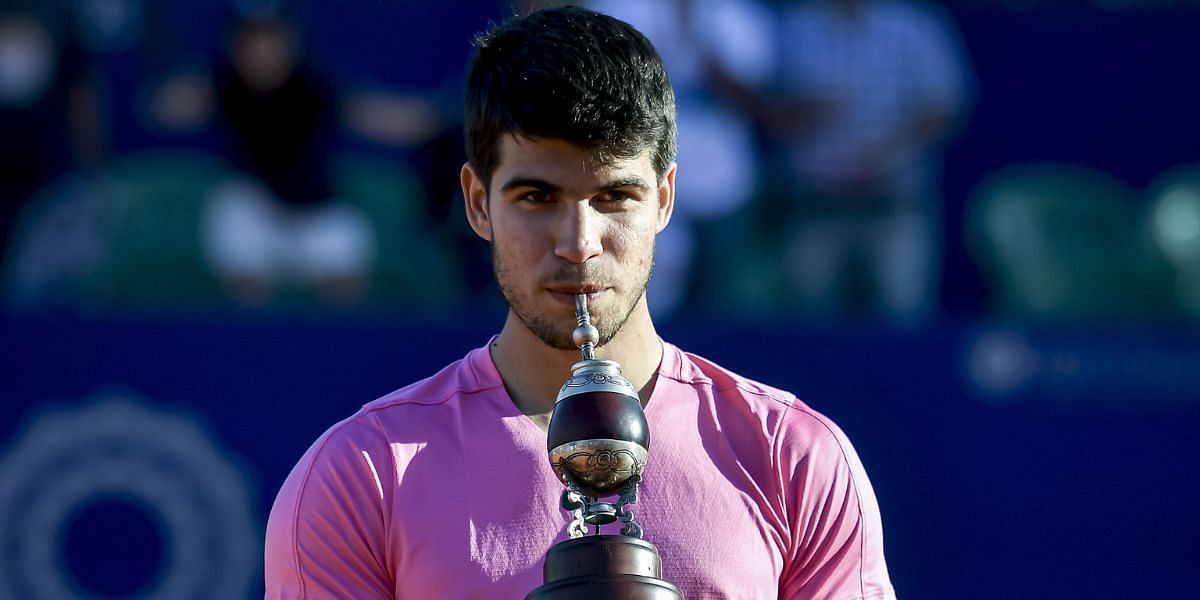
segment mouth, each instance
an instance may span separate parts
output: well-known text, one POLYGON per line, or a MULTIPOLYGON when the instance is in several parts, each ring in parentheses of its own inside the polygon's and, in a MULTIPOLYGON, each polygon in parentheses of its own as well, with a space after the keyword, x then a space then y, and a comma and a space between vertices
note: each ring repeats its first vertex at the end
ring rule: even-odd
POLYGON ((573 285, 551 286, 546 288, 549 295, 557 301, 570 306, 573 311, 575 304, 575 299, 578 294, 586 294, 589 306, 594 306, 596 302, 610 292, 610 289, 597 285, 585 285, 573 285))

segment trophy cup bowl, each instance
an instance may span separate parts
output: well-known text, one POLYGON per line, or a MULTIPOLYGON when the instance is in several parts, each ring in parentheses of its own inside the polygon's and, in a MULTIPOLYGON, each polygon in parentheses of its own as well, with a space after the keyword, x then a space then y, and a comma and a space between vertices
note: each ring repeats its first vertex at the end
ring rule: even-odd
POLYGON ((566 484, 566 474, 570 473, 579 482, 584 493, 597 498, 611 495, 633 475, 641 475, 646 461, 649 438, 648 426, 644 413, 632 387, 619 373, 619 366, 613 361, 593 360, 591 364, 577 363, 574 368, 575 374, 565 385, 556 404, 548 430, 548 445, 550 462, 559 478, 566 484))
POLYGON ((642 530, 628 506, 637 501, 637 487, 645 467, 649 444, 649 427, 636 389, 622 376, 618 362, 593 358, 593 349, 599 337, 588 316, 585 294, 576 298, 578 326, 574 338, 584 357, 572 366, 572 375, 559 392, 548 429, 547 444, 551 466, 566 487, 561 506, 575 515, 567 530, 570 538, 549 548, 544 566, 544 584, 529 594, 525 600, 683 600, 682 592, 661 578, 661 561, 655 546, 642 538, 642 530), (620 535, 601 535, 600 527, 620 520, 624 525, 620 535), (617 503, 599 502, 599 498, 619 494, 617 503), (594 535, 586 535, 586 524, 596 527, 594 535))

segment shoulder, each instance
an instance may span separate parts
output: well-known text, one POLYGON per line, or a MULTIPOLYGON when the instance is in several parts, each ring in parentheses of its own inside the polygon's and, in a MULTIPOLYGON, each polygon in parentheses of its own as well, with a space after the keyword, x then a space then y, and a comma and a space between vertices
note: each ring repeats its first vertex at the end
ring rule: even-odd
POLYGON ((793 393, 738 374, 704 357, 665 344, 663 376, 694 388, 701 397, 711 393, 712 420, 720 423, 725 436, 735 445, 745 445, 747 436, 760 440, 760 451, 766 451, 774 470, 786 472, 807 468, 829 473, 853 473, 856 477, 862 469, 857 453, 847 436, 833 420, 801 400, 793 393), (675 358, 665 358, 672 352, 676 353, 675 358))
POLYGON ((502 381, 491 362, 487 346, 473 350, 462 358, 449 364, 434 375, 408 385, 370 402, 363 406, 358 415, 368 415, 391 409, 416 406, 432 406, 446 404, 463 395, 471 395, 495 390, 502 387, 502 381))
POLYGON ((393 483, 390 452, 383 432, 370 414, 361 411, 331 427, 313 443, 285 480, 276 497, 267 522, 264 553, 265 563, 266 597, 346 597, 352 593, 361 597, 380 597, 390 587, 389 574, 376 566, 386 564, 386 539, 390 518, 386 511, 393 483), (349 581, 355 581, 356 592, 343 588, 349 581))
POLYGON ((771 413, 794 422, 796 426, 810 428, 816 431, 836 429, 832 421, 799 399, 796 394, 741 375, 708 358, 685 351, 665 343, 665 353, 675 353, 675 358, 669 361, 665 360, 662 375, 689 386, 710 387, 715 396, 727 402, 744 403, 751 411, 771 413))
POLYGON ((797 401, 795 395, 740 375, 703 356, 683 350, 667 342, 663 342, 663 357, 659 372, 660 376, 691 386, 707 386, 719 391, 735 391, 748 394, 763 401, 789 405, 797 401))
POLYGON ((439 415, 424 409, 451 406, 462 397, 502 389, 499 377, 487 371, 491 365, 486 346, 475 350, 431 376, 401 388, 365 404, 354 414, 328 428, 311 446, 297 466, 298 472, 292 475, 307 480, 307 472, 316 467, 342 468, 375 455, 382 457, 390 456, 389 445, 396 435, 415 430, 419 430, 439 415))
POLYGON ((489 392, 499 385, 486 347, 476 350, 433 375, 364 405, 353 415, 327 429, 309 448, 288 476, 278 494, 268 519, 266 553, 268 597, 312 597, 391 597, 392 582, 389 547, 395 517, 388 508, 395 505, 398 479, 412 460, 414 449, 426 440, 446 439, 433 425, 457 420, 445 418, 446 412, 429 408, 450 407, 465 395, 489 392), (353 590, 343 588, 353 582, 353 590))

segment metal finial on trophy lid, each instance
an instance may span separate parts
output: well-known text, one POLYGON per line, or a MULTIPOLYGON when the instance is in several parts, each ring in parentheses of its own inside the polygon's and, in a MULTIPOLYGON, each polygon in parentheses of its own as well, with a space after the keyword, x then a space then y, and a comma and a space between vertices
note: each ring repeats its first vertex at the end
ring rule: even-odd
POLYGON ((581 351, 584 360, 594 360, 594 349, 599 340, 599 331, 591 324, 587 304, 587 294, 581 293, 575 296, 576 308, 576 317, 578 326, 573 333, 573 342, 581 351))

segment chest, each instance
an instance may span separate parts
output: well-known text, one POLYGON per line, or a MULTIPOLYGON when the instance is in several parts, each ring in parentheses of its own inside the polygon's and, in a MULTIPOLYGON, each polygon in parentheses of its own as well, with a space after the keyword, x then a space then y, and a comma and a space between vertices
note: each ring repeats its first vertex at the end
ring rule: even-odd
MULTIPOLYGON (((445 439, 426 442, 418 451, 399 455, 397 487, 389 517, 389 562, 396 578, 397 598, 520 598, 542 583, 542 565, 549 546, 565 539, 569 515, 558 506, 563 487, 554 477, 546 459, 544 441, 445 439)), ((710 459, 704 446, 683 436, 658 435, 633 513, 662 556, 665 578, 681 588, 689 598, 775 598, 783 557, 782 539, 767 500, 756 496, 748 479, 710 459)))

